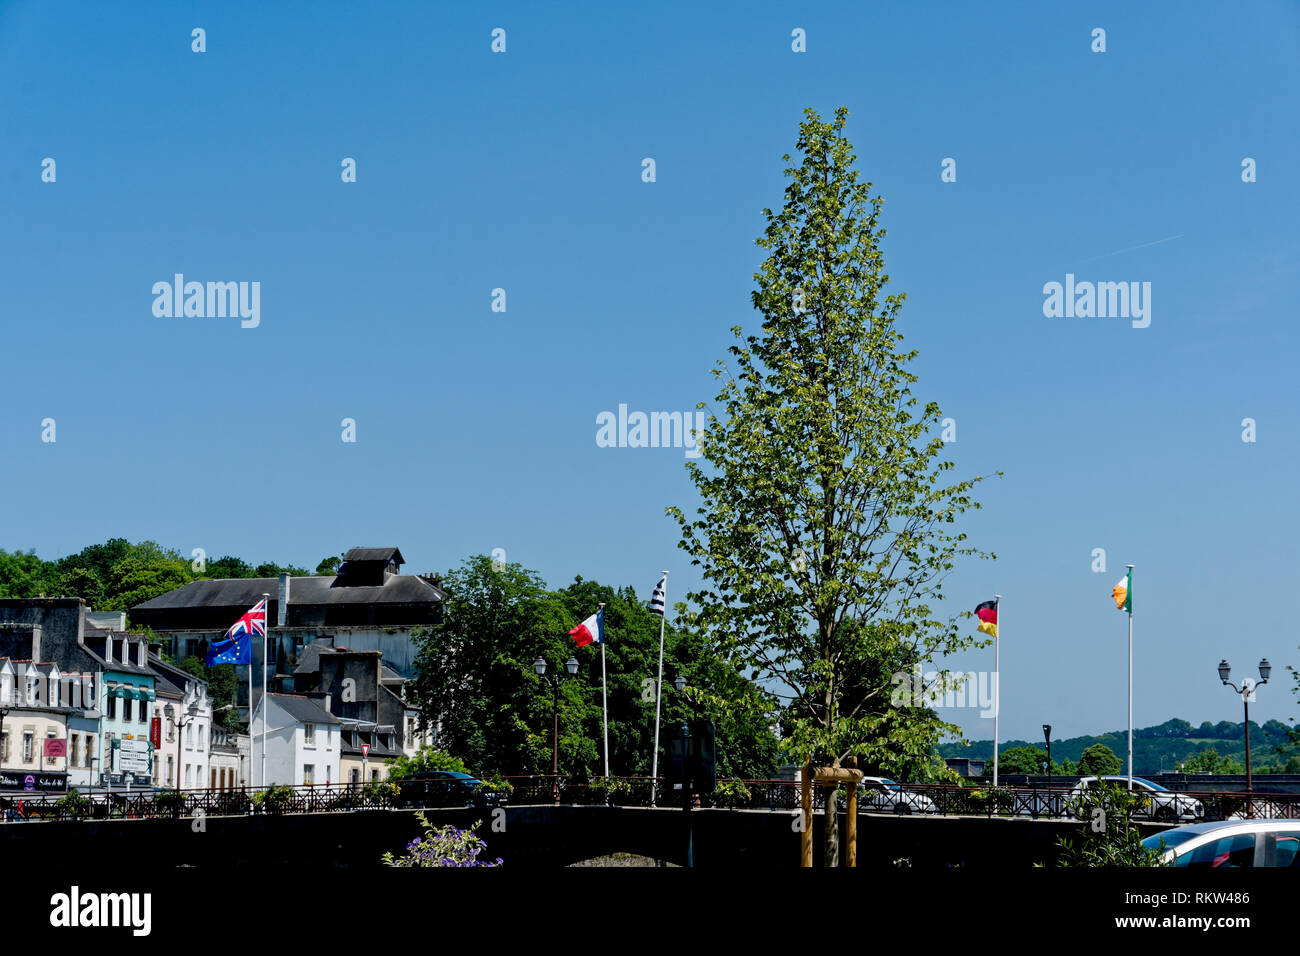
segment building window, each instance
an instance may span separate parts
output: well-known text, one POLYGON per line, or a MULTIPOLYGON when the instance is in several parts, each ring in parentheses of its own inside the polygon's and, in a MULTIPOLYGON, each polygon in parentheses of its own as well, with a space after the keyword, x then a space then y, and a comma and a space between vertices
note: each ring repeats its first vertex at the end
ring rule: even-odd
POLYGON ((192 784, 192 766, 186 763, 185 768, 184 784, 185 788, 190 788, 192 784))
POLYGON ((303 781, 305 785, 314 785, 315 779, 314 769, 315 769, 313 764, 306 764, 304 767, 303 781))
POLYGON ((95 744, 95 740, 94 735, 86 735, 86 747, 84 753, 84 760, 83 767, 90 768, 91 764, 92 754, 95 744))
POLYGON ((32 762, 34 751, 34 732, 30 731, 26 731, 23 735, 23 762, 28 763, 32 762))
POLYGON ((132 715, 133 701, 129 698, 123 698, 123 707, 122 720, 125 722, 129 722, 133 720, 132 715))
POLYGON ((351 784, 355 784, 359 782, 359 770, 355 767, 350 770, 350 776, 349 781, 351 784))
POLYGON ((304 741, 306 744, 313 745, 315 741, 314 738, 314 723, 304 723, 304 741))
POLYGON ((0 732, 0 763, 9 759, 9 732, 0 732))
MULTIPOLYGON (((56 758, 53 756, 46 756, 46 762, 48 765, 52 765, 56 762, 56 758)), ((54 732, 47 732, 46 736, 46 740, 51 740, 55 739, 56 735, 54 732)))
POLYGON ((370 780, 374 782, 378 781, 379 777, 379 772, 376 768, 370 771, 371 775, 370 780))
POLYGON ((173 757, 168 754, 167 761, 167 782, 170 786, 174 778, 173 773, 173 757))
POLYGON ((210 781, 209 788, 214 790, 217 789, 217 772, 216 768, 210 768, 210 781))
POLYGON ((71 735, 69 758, 69 767, 71 768, 77 764, 80 750, 80 737, 77 733, 71 735))
POLYGON ((106 715, 108 719, 116 719, 116 708, 117 698, 112 693, 112 689, 110 689, 106 705, 106 715))

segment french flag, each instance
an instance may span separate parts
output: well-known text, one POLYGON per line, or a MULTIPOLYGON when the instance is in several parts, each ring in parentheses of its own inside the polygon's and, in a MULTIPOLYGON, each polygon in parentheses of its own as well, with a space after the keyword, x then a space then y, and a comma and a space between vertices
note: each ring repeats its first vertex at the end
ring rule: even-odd
POLYGON ((568 633, 574 639, 578 647, 583 647, 593 643, 600 644, 605 644, 605 637, 603 625, 603 607, 568 633))

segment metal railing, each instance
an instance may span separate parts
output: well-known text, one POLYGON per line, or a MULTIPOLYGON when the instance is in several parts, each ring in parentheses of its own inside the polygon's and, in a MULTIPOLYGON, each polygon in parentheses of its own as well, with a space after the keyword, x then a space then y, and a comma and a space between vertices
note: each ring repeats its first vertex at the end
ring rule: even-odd
MULTIPOLYGON (((182 817, 340 812, 363 810, 562 804, 580 806, 680 807, 682 793, 669 788, 664 778, 532 775, 503 778, 509 786, 500 790, 469 789, 440 781, 358 783, 249 789, 158 791, 96 791, 73 798, 63 794, 0 794, 0 822, 95 819, 174 819, 182 817)), ((947 784, 908 784, 892 788, 868 784, 858 788, 858 811, 863 814, 970 816, 1070 819, 1078 812, 1079 791, 1073 787, 999 787, 947 784)), ((1300 820, 1300 794, 1254 793, 1248 798, 1243 791, 1161 791, 1148 797, 1134 819, 1173 823, 1271 817, 1300 820)), ((720 781, 715 793, 693 796, 694 806, 790 812, 801 809, 801 782, 787 780, 720 781)), ((835 793, 841 810, 845 805, 845 790, 814 785, 811 799, 814 811, 823 811, 830 794, 835 793)))

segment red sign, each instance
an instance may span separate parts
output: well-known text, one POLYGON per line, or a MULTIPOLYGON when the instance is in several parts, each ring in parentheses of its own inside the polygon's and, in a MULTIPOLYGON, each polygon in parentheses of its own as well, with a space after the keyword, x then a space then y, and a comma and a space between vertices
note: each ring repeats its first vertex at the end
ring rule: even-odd
POLYGON ((371 745, 363 743, 361 747, 363 758, 368 758, 369 749, 371 745))
POLYGON ((156 749, 161 746, 161 718, 156 716, 151 719, 150 741, 156 749))
POLYGON ((44 742, 44 755, 47 757, 65 757, 67 743, 66 739, 60 738, 47 738, 44 742))

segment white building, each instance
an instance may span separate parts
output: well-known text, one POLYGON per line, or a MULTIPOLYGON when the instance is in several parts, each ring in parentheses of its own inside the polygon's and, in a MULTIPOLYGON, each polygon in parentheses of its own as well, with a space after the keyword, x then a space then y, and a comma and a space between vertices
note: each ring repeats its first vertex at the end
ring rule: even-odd
POLYGON ((250 728, 250 757, 252 782, 257 786, 283 784, 296 786, 341 783, 341 736, 339 720, 329 712, 330 697, 320 700, 300 695, 269 693, 257 701, 250 728), (262 772, 263 726, 266 726, 265 781, 262 772))
POLYGON ((158 697, 161 741, 155 759, 155 781, 157 785, 182 789, 199 789, 216 788, 217 784, 210 760, 210 748, 213 712, 206 681, 152 654, 148 664, 155 677, 155 687, 158 697))

